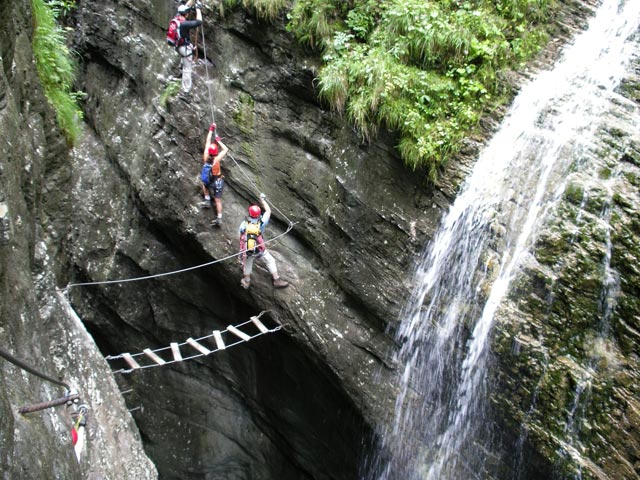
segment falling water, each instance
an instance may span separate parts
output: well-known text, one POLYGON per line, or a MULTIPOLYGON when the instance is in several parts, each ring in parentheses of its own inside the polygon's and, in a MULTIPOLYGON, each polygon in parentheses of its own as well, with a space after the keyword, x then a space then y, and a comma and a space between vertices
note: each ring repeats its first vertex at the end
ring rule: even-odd
MULTIPOLYGON (((589 349, 590 354, 580 376, 576 380, 576 386, 573 401, 569 410, 564 431, 566 440, 560 447, 558 456, 563 457, 575 458, 574 474, 569 477, 567 472, 562 476, 576 480, 582 480, 582 467, 579 452, 583 449, 580 440, 580 436, 584 414, 591 399, 591 390, 599 369, 598 365, 602 355, 607 355, 604 346, 609 336, 611 317, 614 311, 620 291, 620 280, 618 272, 611 265, 612 252, 611 229, 611 209, 613 201, 613 190, 611 184, 616 179, 614 174, 605 185, 607 192, 605 206, 599 217, 605 232, 605 253, 602 267, 604 279, 599 298, 599 321, 596 327, 596 347, 589 349)), ((585 190, 585 199, 588 192, 585 190)))
POLYGON ((542 72, 521 90, 501 127, 481 155, 418 268, 414 293, 404 312, 398 336, 403 345, 398 355, 399 364, 403 366, 393 425, 383 432, 385 460, 379 459, 370 476, 383 480, 433 480, 486 477, 493 459, 492 448, 496 445, 486 418, 486 373, 490 360, 488 340, 495 312, 508 289, 511 279, 535 238, 538 227, 563 191, 568 170, 589 147, 600 115, 606 108, 610 93, 619 82, 632 50, 626 41, 637 28, 640 18, 640 2, 632 0, 623 5, 614 0, 605 0, 586 32, 578 36, 551 72, 542 72))

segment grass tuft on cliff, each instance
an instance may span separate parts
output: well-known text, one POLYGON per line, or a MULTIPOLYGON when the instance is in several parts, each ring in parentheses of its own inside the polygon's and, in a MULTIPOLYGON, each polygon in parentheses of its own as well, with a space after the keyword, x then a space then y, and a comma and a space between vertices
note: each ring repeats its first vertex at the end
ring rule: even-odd
MULTIPOLYGON (((505 101, 504 86, 499 77, 500 72, 517 68, 534 55, 547 41, 546 28, 555 0, 397 0, 296 0, 290 3, 288 28, 300 41, 322 51, 323 65, 319 73, 320 97, 355 125, 365 142, 375 136, 381 125, 399 133, 399 151, 405 163, 413 169, 426 169, 431 180, 435 180, 449 158, 461 149, 463 139, 473 133, 482 114, 505 101)), ((266 17, 274 18, 284 2, 280 0, 242 0, 243 5, 272 12, 266 17)), ((230 1, 237 5, 241 0, 230 1)))
POLYGON ((251 9, 256 13, 258 17, 270 20, 271 21, 275 19, 283 9, 285 7, 289 4, 289 0, 223 0, 223 6, 229 8, 233 8, 240 5, 245 8, 251 9))
POLYGON ((74 65, 71 58, 71 54, 65 43, 64 30, 58 24, 56 20, 61 8, 70 8, 71 3, 58 1, 48 2, 44 0, 31 0, 34 23, 34 33, 32 44, 37 71, 46 97, 55 110, 58 124, 69 145, 73 145, 80 136, 82 113, 78 105, 79 93, 72 91, 74 76, 74 65))

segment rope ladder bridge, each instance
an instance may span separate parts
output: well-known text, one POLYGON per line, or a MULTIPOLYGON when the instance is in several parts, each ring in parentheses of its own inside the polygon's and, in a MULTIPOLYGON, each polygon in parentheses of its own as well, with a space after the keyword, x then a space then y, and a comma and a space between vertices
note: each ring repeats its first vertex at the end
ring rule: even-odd
POLYGON ((276 332, 282 329, 281 324, 269 329, 259 318, 268 311, 262 311, 259 315, 250 317, 248 321, 235 325, 229 325, 223 330, 215 330, 210 334, 196 339, 189 337, 183 343, 171 342, 169 346, 156 349, 147 348, 138 353, 124 353, 117 355, 104 357, 110 361, 122 360, 127 367, 115 370, 112 372, 126 374, 134 371, 167 365, 206 356, 235 346, 249 341, 266 334, 276 332), (207 345, 202 342, 209 340, 207 345))

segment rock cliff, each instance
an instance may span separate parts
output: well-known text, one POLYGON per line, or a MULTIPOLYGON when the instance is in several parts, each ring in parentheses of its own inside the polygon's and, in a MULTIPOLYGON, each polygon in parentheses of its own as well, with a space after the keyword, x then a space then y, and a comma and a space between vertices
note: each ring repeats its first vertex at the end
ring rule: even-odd
POLYGON ((55 126, 55 117, 44 96, 35 68, 31 46, 33 27, 29 1, 2 3, 0 10, 4 18, 14 19, 0 35, 0 150, 0 331, 3 349, 19 361, 54 379, 62 380, 79 392, 81 401, 89 406, 85 448, 80 463, 76 459, 71 439, 72 409, 63 406, 23 415, 17 414, 18 408, 65 396, 65 388, 31 374, 0 357, 0 406, 0 476, 4 479, 46 478, 65 479, 91 478, 96 480, 111 478, 149 479, 157 478, 156 468, 146 456, 137 430, 107 364, 64 296, 57 292, 55 275, 59 268, 59 243, 65 230, 51 221, 49 196, 70 187, 70 163, 65 141, 55 126))
MULTIPOLYGON (((85 133, 79 145, 68 154, 39 89, 28 48, 29 26, 28 2, 21 0, 0 8, 22 20, 0 35, 3 71, 0 111, 3 132, 0 209, 4 239, 0 249, 2 283, 3 335, 20 353, 43 360, 51 353, 60 357, 72 338, 87 338, 54 289, 73 283, 135 278, 220 261, 204 268, 142 281, 73 287, 64 292, 105 356, 166 346, 247 320, 263 310, 267 326, 282 325, 282 330, 216 354, 171 366, 114 375, 142 435, 146 451, 162 478, 289 479, 355 479, 375 425, 386 421, 395 401, 394 329, 411 285, 413 261, 431 237, 483 139, 470 139, 464 154, 437 186, 426 185, 420 172, 407 171, 396 154, 393 135, 383 132, 377 141, 363 146, 356 132, 317 103, 313 82, 318 56, 296 44, 283 28, 283 18, 268 25, 241 11, 204 10, 205 59, 201 41, 191 100, 163 95, 179 73, 178 56, 164 41, 165 29, 176 5, 164 0, 81 2, 69 20, 80 66, 78 89, 84 91, 85 133), (257 267, 249 291, 238 288, 241 272, 236 257, 238 224, 262 191, 275 210, 266 238, 294 229, 269 246, 290 288, 274 291, 267 272, 257 267), (222 164, 225 181, 223 227, 212 227, 212 211, 199 209, 201 156, 207 127, 214 118, 231 153, 222 164)), ((522 369, 544 364, 529 361, 541 340, 527 332, 542 316, 525 297, 502 311, 519 310, 514 316, 505 316, 494 342, 504 364, 497 377, 504 387, 495 400, 507 408, 503 426, 517 436, 539 375, 523 375, 522 369), (522 354, 510 353, 515 341, 522 354)), ((28 434, 12 435, 22 419, 3 415, 0 421, 3 472, 46 472, 58 457, 59 478, 87 478, 61 444, 36 468, 26 458, 24 443, 45 430, 54 438, 64 420, 44 421, 28 434)), ((119 466, 136 465, 135 478, 153 478, 155 472, 141 453, 120 396, 111 389, 106 411, 93 414, 103 425, 107 418, 132 447, 116 453, 109 444, 96 460, 105 478, 134 478, 122 473, 119 466)), ((570 409, 569 379, 563 403, 546 402, 529 422, 528 447, 549 461, 521 474, 524 479, 552 469, 557 444, 549 440, 555 407, 570 409)), ((86 351, 56 362, 56 374, 65 375, 87 368, 76 380, 98 392, 111 380, 101 359, 86 351), (90 367, 78 367, 79 358, 94 358, 90 367)), ((12 393, 0 393, 4 411, 12 411, 34 380, 15 379, 15 368, 0 363, 0 374, 12 393)), ((631 270, 625 280, 630 316, 637 301, 630 251, 616 257, 631 270)), ((558 37, 564 36, 589 12, 584 3, 564 4, 570 19, 558 37)), ((626 215, 619 234, 633 244, 634 206, 622 205, 627 196, 615 196, 626 215)), ((540 257, 518 291, 540 291, 539 271, 548 271, 540 257)), ((634 185, 633 148, 621 155, 630 173, 614 177, 634 185)), ((615 391, 625 398, 633 394, 633 376, 623 375, 626 387, 615 391)), ((632 401, 615 406, 621 417, 629 418, 634 410, 632 401)), ((545 337, 560 329, 559 320, 544 327, 545 337)), ((599 454, 607 455, 619 442, 613 438, 599 454)), ((559 360, 548 363, 572 379, 559 360)), ((557 338, 560 351, 572 342, 569 338, 557 338)), ((596 439, 615 424, 603 422, 596 439)), ((632 341, 623 352, 636 359, 632 341)), ((625 441, 638 435, 627 425, 625 441)), ((637 329, 629 320, 617 329, 637 329)), ((42 385, 42 396, 54 393, 42 385)))
POLYGON ((195 70, 193 98, 188 102, 173 96, 163 105, 159 98, 171 76, 178 74, 177 55, 164 44, 164 29, 170 11, 166 2, 110 2, 82 5, 78 13, 78 50, 82 56, 81 88, 88 94, 84 110, 91 130, 76 151, 71 168, 74 188, 59 199, 74 203, 65 240, 75 280, 103 280, 166 272, 223 258, 237 252, 237 229, 248 205, 264 192, 275 210, 267 236, 276 236, 292 221, 295 228, 271 248, 282 276, 292 283, 287 290, 273 291, 267 272, 257 269, 250 291, 239 290, 240 268, 235 258, 183 274, 143 282, 72 289, 71 299, 106 354, 160 347, 242 321, 264 309, 270 311, 266 321, 286 327, 278 333, 218 355, 170 369, 133 374, 122 380, 132 387, 145 408, 136 417, 152 457, 169 477, 181 478, 188 471, 203 477, 213 471, 246 478, 353 478, 358 467, 360 446, 374 420, 384 416, 394 399, 390 359, 391 343, 384 331, 395 320, 407 290, 412 259, 432 231, 448 198, 425 188, 421 176, 405 170, 393 150, 391 137, 372 145, 359 145, 356 133, 316 104, 312 83, 316 58, 296 45, 280 28, 270 28, 237 11, 223 21, 206 9, 204 27, 209 63, 200 60, 195 70), (199 174, 203 144, 212 109, 222 137, 232 151, 225 161, 224 223, 220 229, 211 226, 211 211, 200 211, 199 174))

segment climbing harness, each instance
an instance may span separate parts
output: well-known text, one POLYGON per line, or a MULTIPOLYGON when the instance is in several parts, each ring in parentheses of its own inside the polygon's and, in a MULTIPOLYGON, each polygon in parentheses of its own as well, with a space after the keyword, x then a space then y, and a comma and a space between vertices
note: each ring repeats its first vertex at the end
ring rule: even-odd
POLYGON ((227 349, 265 334, 277 332, 283 328, 279 325, 274 328, 268 328, 259 318, 268 311, 262 311, 259 315, 250 317, 248 321, 234 326, 230 325, 224 330, 215 330, 209 335, 194 339, 190 337, 183 343, 172 342, 169 347, 165 347, 153 350, 148 348, 139 353, 132 354, 126 353, 106 357, 107 361, 123 360, 129 368, 122 368, 112 373, 129 373, 135 370, 151 368, 189 360, 227 349), (199 353, 184 355, 180 348, 187 346, 199 353), (200 343, 212 338, 215 343, 215 348, 211 349, 200 343), (257 333, 252 333, 240 328, 253 324, 254 330, 257 329, 257 333), (172 358, 163 358, 160 354, 170 351, 172 358), (225 341, 226 337, 231 337, 231 343, 225 341), (152 363, 143 363, 142 358, 147 361, 152 363))
POLYGON ((264 248, 261 248, 263 244, 262 237, 261 226, 259 221, 254 222, 247 222, 245 230, 246 240, 246 251, 249 256, 253 255, 260 252, 264 251, 264 248))

